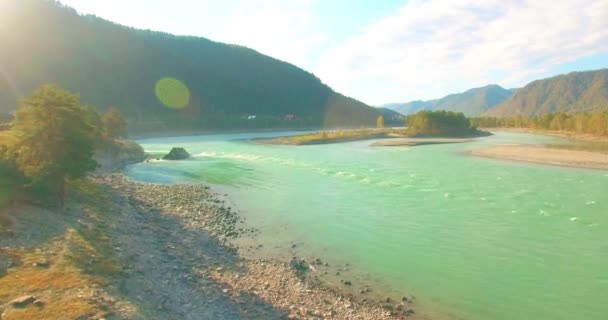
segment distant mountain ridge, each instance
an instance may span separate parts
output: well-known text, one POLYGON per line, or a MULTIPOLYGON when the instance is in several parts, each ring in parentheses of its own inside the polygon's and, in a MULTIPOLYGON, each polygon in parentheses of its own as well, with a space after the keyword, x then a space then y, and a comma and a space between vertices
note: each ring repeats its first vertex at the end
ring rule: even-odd
POLYGON ((406 103, 394 103, 382 105, 384 107, 394 110, 403 114, 411 114, 421 110, 444 110, 457 112, 461 112, 470 117, 474 116, 478 116, 495 106, 503 102, 513 95, 513 90, 503 88, 495 84, 477 88, 473 88, 461 93, 451 94, 439 99, 424 101, 417 100, 406 103))
POLYGON ((327 126, 374 126, 379 111, 361 102, 335 92, 314 75, 291 64, 266 56, 248 48, 215 42, 204 38, 181 36, 126 27, 92 16, 78 15, 76 11, 55 1, 35 0, 2 0, 3 11, 0 35, 0 112, 14 111, 18 99, 29 94, 37 87, 46 83, 56 83, 71 91, 80 93, 83 101, 98 106, 101 111, 114 104, 126 115, 131 127, 142 130, 200 128, 296 127, 327 126), (172 78, 180 81, 188 88, 189 102, 185 108, 178 110, 164 106, 155 95, 155 86, 162 78, 172 78), (255 120, 247 119, 246 115, 256 115, 255 120))
POLYGON ((537 116, 543 114, 559 112, 571 113, 588 112, 603 112, 608 111, 608 69, 603 69, 591 71, 574 72, 549 78, 534 81, 520 89, 510 98, 501 104, 484 113, 483 116, 504 117, 522 116, 526 117, 537 116))

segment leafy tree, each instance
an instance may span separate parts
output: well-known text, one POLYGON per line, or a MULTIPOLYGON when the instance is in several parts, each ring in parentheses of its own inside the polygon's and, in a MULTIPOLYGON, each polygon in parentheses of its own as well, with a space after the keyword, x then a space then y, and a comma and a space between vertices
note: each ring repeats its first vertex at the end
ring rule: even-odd
POLYGON ((82 105, 81 108, 82 114, 85 121, 92 129, 91 134, 95 141, 102 141, 106 133, 106 128, 101 116, 97 110, 95 106, 89 105, 82 105))
POLYGON ((28 98, 22 101, 16 114, 13 130, 19 138, 19 142, 15 147, 15 162, 17 167, 30 182, 28 186, 31 191, 41 196, 45 195, 56 196, 62 206, 65 194, 65 184, 67 179, 83 177, 86 173, 96 168, 96 162, 92 159, 95 140, 95 128, 87 122, 86 109, 81 106, 77 95, 66 91, 56 85, 45 85, 38 89, 28 98))
POLYGON ((13 150, 7 145, 0 144, 0 209, 17 196, 21 191, 21 187, 25 181, 25 180, 17 168, 14 159, 13 150))
POLYGON ((127 138, 127 122, 124 117, 122 113, 115 107, 110 107, 110 109, 103 115, 102 120, 104 128, 106 133, 109 138, 127 138))
POLYGON ((376 122, 377 129, 378 128, 384 128, 385 124, 384 117, 382 116, 378 116, 376 122))

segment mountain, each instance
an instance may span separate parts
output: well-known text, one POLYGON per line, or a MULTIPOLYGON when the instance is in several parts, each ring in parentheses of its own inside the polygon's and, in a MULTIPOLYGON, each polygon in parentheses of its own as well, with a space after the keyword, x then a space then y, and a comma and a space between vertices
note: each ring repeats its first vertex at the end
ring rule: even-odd
POLYGON ((400 113, 392 109, 383 107, 382 107, 377 108, 377 109, 385 119, 400 118, 404 118, 404 116, 400 113))
POLYGON ((542 114, 558 112, 574 113, 585 112, 608 111, 608 68, 594 71, 575 72, 546 79, 533 81, 524 87, 519 89, 511 98, 485 113, 484 116, 507 117, 520 115, 525 117, 536 116, 542 114))
POLYGON ((416 100, 418 101, 413 101, 405 103, 390 103, 382 105, 381 108, 391 109, 401 114, 406 115, 415 113, 420 110, 430 109, 433 104, 436 100, 424 101, 416 100))
POLYGON ((72 9, 54 1, 36 0, 1 0, 2 24, 0 31, 0 112, 9 112, 15 109, 17 99, 28 95, 37 87, 46 83, 56 83, 71 91, 80 92, 82 101, 98 106, 102 111, 115 104, 126 116, 135 131, 166 129, 322 126, 374 126, 379 112, 363 103, 335 92, 314 75, 295 66, 244 47, 219 43, 201 37, 179 36, 147 30, 138 30, 113 23, 91 15, 82 16, 72 9), (178 104, 168 107, 161 102, 157 94, 178 104), (248 119, 248 115, 256 115, 255 119, 248 119))
POLYGON ((478 116, 509 98, 513 94, 514 90, 505 89, 497 85, 488 85, 484 87, 470 89, 462 93, 448 95, 440 99, 424 101, 414 101, 400 104, 396 103, 383 105, 382 107, 390 108, 403 114, 411 114, 421 110, 444 110, 458 112, 462 112, 467 116, 478 116))

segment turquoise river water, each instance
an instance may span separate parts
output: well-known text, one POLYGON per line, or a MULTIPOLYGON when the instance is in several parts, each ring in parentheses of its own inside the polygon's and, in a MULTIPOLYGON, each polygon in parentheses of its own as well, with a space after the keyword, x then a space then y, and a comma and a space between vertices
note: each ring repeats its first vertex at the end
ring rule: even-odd
POLYGON ((311 146, 285 146, 253 144, 246 140, 253 137, 280 135, 270 133, 217 135, 140 140, 143 147, 152 154, 166 153, 173 146, 183 146, 195 157, 182 161, 163 161, 137 164, 128 168, 127 174, 135 180, 160 183, 202 182, 214 185, 225 193, 250 225, 260 229, 259 240, 270 254, 287 255, 292 243, 297 243, 301 254, 312 257, 320 256, 334 265, 348 263, 362 278, 377 284, 380 290, 415 295, 422 311, 432 319, 506 320, 516 319, 549 320, 565 319, 592 320, 608 319, 608 172, 530 164, 473 157, 467 153, 472 149, 494 144, 515 143, 539 144, 557 142, 557 138, 527 134, 502 132, 475 142, 461 144, 375 148, 369 146, 373 141, 311 146))

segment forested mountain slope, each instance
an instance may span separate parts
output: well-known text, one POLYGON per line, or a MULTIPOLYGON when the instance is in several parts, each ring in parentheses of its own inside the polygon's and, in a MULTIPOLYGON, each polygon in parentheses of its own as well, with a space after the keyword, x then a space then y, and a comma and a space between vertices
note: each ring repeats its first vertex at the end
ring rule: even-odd
POLYGON ((404 114, 411 114, 421 110, 444 110, 448 111, 461 112, 468 116, 478 116, 507 99, 513 94, 512 90, 505 89, 497 85, 488 85, 480 88, 473 88, 461 93, 453 94, 448 95, 440 99, 424 101, 414 101, 401 104, 397 103, 393 104, 388 104, 383 106, 394 110, 404 114))
POLYGON ((521 116, 526 117, 536 116, 544 114, 560 112, 571 113, 608 111, 608 68, 594 71, 575 72, 546 79, 538 80, 532 82, 520 89, 508 100, 485 113, 484 116, 505 117, 521 116))
POLYGON ((0 112, 15 110, 18 98, 29 94, 37 87, 46 83, 56 83, 70 90, 81 94, 82 101, 96 105, 103 111, 109 106, 115 105, 125 114, 134 130, 201 128, 284 127, 311 126, 349 126, 374 125, 379 112, 363 103, 336 93, 312 74, 292 65, 243 47, 214 42, 204 38, 173 35, 121 26, 94 16, 80 16, 72 9, 52 1, 36 0, 2 0, 0 4, 2 15, 0 34, 0 112), (158 94, 178 101, 177 105, 166 106, 159 99, 158 94), (159 80, 168 79, 177 80, 164 87, 158 88, 159 80), (255 119, 247 119, 247 115, 256 115, 255 119))

